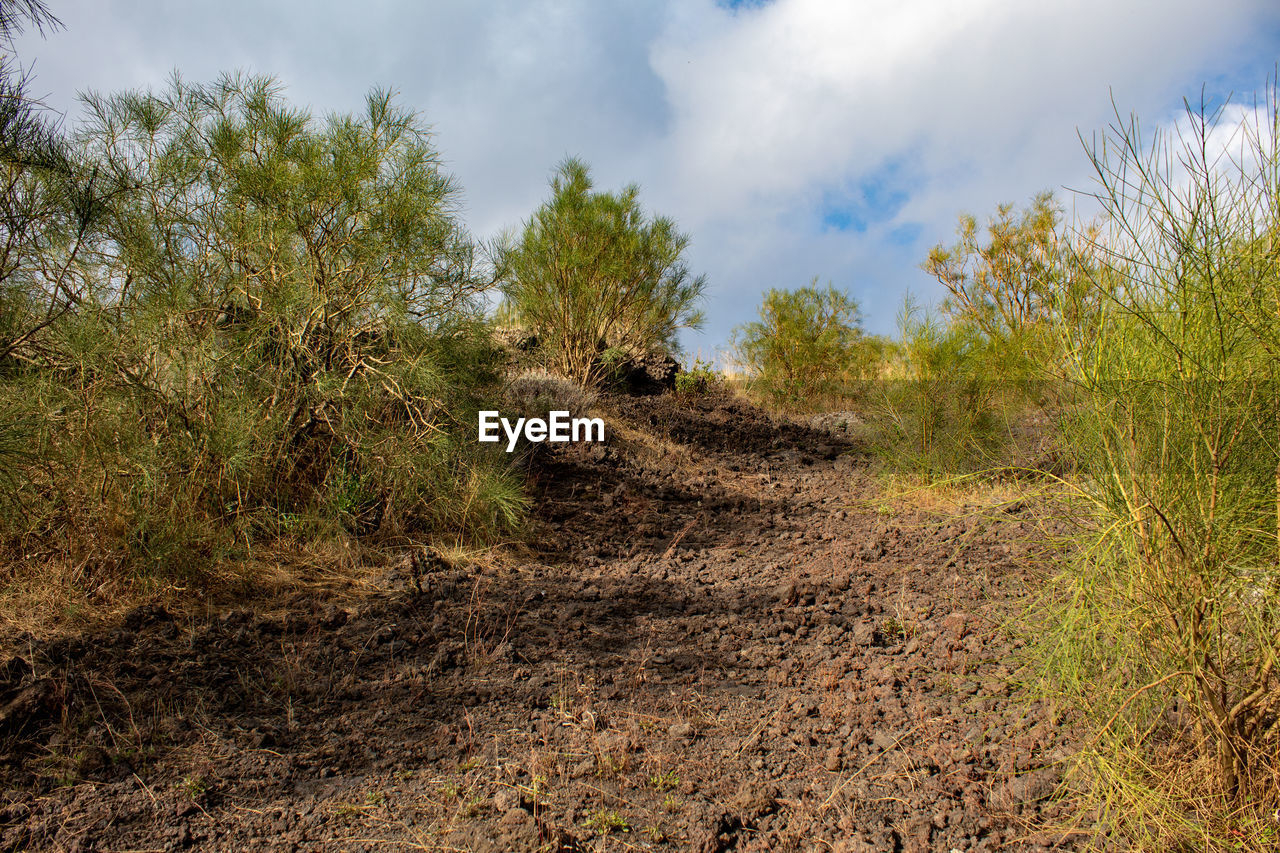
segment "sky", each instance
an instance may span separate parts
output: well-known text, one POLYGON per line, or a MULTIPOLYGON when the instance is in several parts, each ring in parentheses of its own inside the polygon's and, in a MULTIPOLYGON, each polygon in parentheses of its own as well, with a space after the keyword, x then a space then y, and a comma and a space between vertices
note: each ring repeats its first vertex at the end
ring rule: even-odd
POLYGON ((583 158, 600 190, 637 183, 645 210, 673 218, 690 238, 688 266, 708 279, 705 328, 681 336, 688 354, 715 355, 737 324, 755 319, 764 290, 830 282, 859 300, 869 332, 890 333, 906 292, 927 304, 939 302, 942 288, 919 268, 933 245, 953 242, 957 217, 966 211, 984 219, 1002 201, 1023 205, 1041 190, 1055 190, 1068 208, 1088 212, 1093 173, 1082 142, 1132 112, 1148 127, 1173 126, 1183 112, 1183 98, 1251 102, 1275 74, 1280 57, 1280 3, 1259 0, 1183 0, 506 0, 315 2, 311 0, 132 0, 47 0, 65 28, 44 35, 26 32, 14 43, 19 61, 35 77, 31 88, 73 128, 80 115, 78 93, 161 87, 175 70, 195 82, 235 69, 275 75, 292 101, 322 113, 357 111, 374 85, 390 88, 431 127, 444 164, 464 188, 462 217, 481 240, 519 226, 548 195, 548 178, 567 155, 583 158))

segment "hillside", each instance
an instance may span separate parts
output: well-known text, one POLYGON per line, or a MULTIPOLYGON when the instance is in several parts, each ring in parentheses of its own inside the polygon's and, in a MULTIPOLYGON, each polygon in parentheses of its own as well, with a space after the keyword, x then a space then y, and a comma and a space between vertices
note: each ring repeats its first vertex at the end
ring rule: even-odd
POLYGON ((905 851, 1070 849, 1072 839, 1033 834, 1025 819, 1058 816, 1049 802, 1068 735, 1021 689, 1012 619, 1037 578, 1038 508, 987 490, 934 513, 926 502, 890 498, 867 470, 869 458, 843 433, 776 419, 730 396, 666 396, 606 399, 609 443, 542 450, 531 462, 536 518, 530 544, 479 559, 425 557, 372 573, 363 597, 297 597, 286 611, 239 609, 198 617, 139 607, 113 630, 54 641, 7 637, 0 691, 4 788, 0 848, 75 850, 770 850, 905 851))

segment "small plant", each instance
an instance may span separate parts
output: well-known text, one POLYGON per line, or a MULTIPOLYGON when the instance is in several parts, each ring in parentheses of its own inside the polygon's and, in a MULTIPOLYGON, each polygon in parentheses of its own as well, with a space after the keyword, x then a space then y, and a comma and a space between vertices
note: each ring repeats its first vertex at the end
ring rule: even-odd
POLYGON ((653 825, 645 827, 644 832, 649 838, 652 843, 663 843, 667 841, 668 837, 665 831, 658 827, 653 825))
POLYGON ((551 708, 559 714, 562 718, 571 719, 575 717, 573 710, 574 701, 573 694, 568 685, 562 682, 557 688, 550 698, 549 701, 551 708))
POLYGON ((485 806, 485 799, 476 794, 472 794, 464 798, 459 808, 458 814, 465 819, 470 819, 478 817, 484 812, 485 806))
POLYGON ((661 804, 662 809, 669 813, 677 813, 683 809, 683 802, 672 793, 668 793, 664 798, 661 804))
POLYGON ((340 803, 334 809, 333 813, 335 817, 347 823, 363 813, 364 809, 362 805, 354 803, 340 803))
POLYGON ((526 797, 536 805, 541 805, 546 797, 548 788, 547 789, 548 778, 540 774, 534 774, 529 784, 525 785, 517 786, 518 792, 528 796, 526 797))
POLYGON ((631 826, 624 817, 614 810, 598 809, 590 814, 584 822, 585 827, 607 835, 617 832, 622 833, 627 833, 631 831, 631 826))
POLYGON ((724 380, 711 362, 704 361, 700 358, 695 358, 693 363, 678 373, 675 379, 675 389, 678 395, 704 395, 724 380))
POLYGON ((660 774, 656 774, 650 777, 650 783, 653 788, 659 791, 668 791, 672 790, 678 786, 680 782, 679 777, 674 770, 669 770, 660 774))
POLYGON ((203 795, 207 793, 208 787, 206 780, 201 775, 188 775, 183 777, 181 784, 181 789, 184 795, 190 800, 194 801, 200 799, 203 795))
POLYGON ((890 617, 885 619, 882 625, 882 632, 885 637, 905 640, 908 636, 908 629, 905 623, 895 617, 890 617))
POLYGON ((613 755, 605 754, 598 755, 598 764, 597 771, 598 775, 603 776, 618 775, 625 767, 625 759, 613 755))

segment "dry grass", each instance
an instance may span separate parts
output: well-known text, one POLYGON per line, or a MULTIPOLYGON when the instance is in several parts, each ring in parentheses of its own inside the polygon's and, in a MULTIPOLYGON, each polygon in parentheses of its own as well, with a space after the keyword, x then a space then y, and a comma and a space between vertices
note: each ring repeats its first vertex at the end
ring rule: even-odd
POLYGON ((637 430, 616 419, 607 420, 606 436, 609 444, 617 448, 622 455, 654 469, 662 471, 690 471, 697 464, 689 447, 672 441, 647 431, 637 430))
MULTIPOLYGON (((1189 748, 1185 739, 1154 736, 1118 758, 1110 747, 1107 751, 1087 747, 1074 764, 1067 783, 1067 794, 1092 807, 1082 809, 1070 820, 1036 828, 1079 838, 1087 849, 1106 849, 1113 829, 1110 822, 1132 814, 1157 815, 1141 824, 1125 821, 1122 829, 1133 849, 1141 851, 1202 850, 1214 853, 1239 853, 1280 848, 1280 801, 1274 793, 1280 785, 1273 784, 1270 797, 1234 803, 1222 790, 1215 761, 1203 751, 1189 748), (1139 776, 1131 772, 1136 766, 1143 769, 1139 776)), ((1280 769, 1273 761, 1269 772, 1280 782, 1280 769)))
POLYGON ((577 417, 588 411, 595 405, 599 398, 597 393, 577 382, 545 369, 539 368, 523 371, 511 379, 505 389, 505 398, 523 415, 545 417, 551 410, 565 410, 577 417))
POLYGON ((116 620, 125 612, 143 601, 152 599, 156 593, 143 588, 144 584, 122 577, 95 578, 86 561, 71 564, 66 559, 54 557, 50 559, 15 562, 6 566, 5 580, 0 590, 0 629, 4 636, 24 635, 39 638, 70 633, 88 626, 116 620))
POLYGON ((1038 484, 1029 484, 1015 480, 1010 481, 992 480, 976 475, 961 476, 942 481, 922 482, 920 478, 908 475, 888 475, 881 478, 884 486, 881 496, 866 504, 885 514, 901 509, 913 509, 941 517, 954 517, 977 512, 1003 509, 1043 497, 1045 490, 1038 484))
MULTIPOLYGON (((246 608, 267 616, 290 612, 301 597, 320 599, 342 605, 356 602, 383 588, 381 580, 391 564, 409 559, 402 549, 372 549, 354 540, 309 540, 286 537, 255 547, 251 559, 225 563, 201 578, 198 586, 182 579, 149 577, 95 570, 87 559, 72 565, 60 558, 9 563, 0 593, 0 636, 24 636, 40 639, 79 633, 118 623, 125 614, 142 605, 153 604, 190 618, 205 617, 229 607, 246 608)), ((474 552, 459 548, 452 553, 452 561, 461 561, 474 552)))

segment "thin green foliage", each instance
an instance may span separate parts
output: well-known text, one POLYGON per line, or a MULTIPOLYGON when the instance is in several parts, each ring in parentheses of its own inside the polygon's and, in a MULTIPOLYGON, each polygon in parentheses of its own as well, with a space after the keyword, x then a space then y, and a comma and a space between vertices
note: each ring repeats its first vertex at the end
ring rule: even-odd
POLYGON ((748 390, 775 407, 801 411, 816 408, 823 399, 846 392, 854 380, 875 372, 879 367, 878 339, 863 334, 860 308, 854 298, 830 284, 819 288, 817 277, 807 286, 790 291, 771 288, 763 297, 758 319, 735 328, 732 343, 736 360, 749 371, 748 390))
POLYGON ((25 424, 14 498, 25 510, 5 519, 9 544, 54 540, 97 565, 147 575, 198 575, 225 560, 249 557, 257 543, 274 539, 359 536, 397 543, 431 536, 492 538, 512 529, 525 505, 518 478, 468 440, 480 389, 494 381, 497 361, 481 323, 480 296, 492 281, 479 272, 475 248, 455 217, 456 190, 414 114, 397 107, 388 92, 371 92, 363 113, 318 119, 288 104, 272 79, 230 74, 208 85, 191 85, 175 77, 164 91, 86 96, 89 117, 75 139, 81 165, 119 189, 82 244, 33 245, 28 275, 43 281, 23 291, 53 321, 10 347, 0 423, 25 424), (50 269, 70 271, 63 281, 49 282, 50 269), (59 293, 70 308, 54 308, 59 293))
POLYGON ((1225 112, 1190 106, 1178 132, 1145 137, 1136 120, 1120 121, 1090 149, 1109 220, 1096 259, 1091 328, 1060 325, 1070 396, 1061 427, 1078 472, 1073 480, 1086 524, 1080 551, 1059 579, 1043 652, 1052 683, 1090 726, 1082 783, 1112 828, 1145 849, 1259 849, 1276 839, 1272 812, 1280 800, 1280 685, 1274 664, 1280 651, 1280 502, 1280 401, 1276 374, 1280 349, 1280 219, 1277 142, 1280 119, 1274 90, 1242 123, 1224 121, 1225 112))
POLYGON ((1070 252, 1075 243, 1061 225, 1061 207, 1051 193, 1042 193, 1020 212, 1011 204, 1001 205, 982 230, 972 215, 961 216, 954 246, 936 245, 922 267, 942 284, 948 295, 937 314, 924 310, 908 296, 898 318, 899 336, 868 399, 874 417, 873 444, 892 470, 930 481, 979 472, 1025 476, 1029 469, 1049 464, 1053 454, 1041 426, 1060 403, 1056 392, 1061 352, 1054 331, 1064 316, 1083 322, 1080 311, 1096 311, 1096 298, 1087 298, 1086 271, 1093 268, 1088 252, 1070 252))
POLYGON ((1017 427, 1030 407, 1025 367, 1020 354, 998 343, 971 322, 942 319, 922 309, 908 296, 898 316, 899 336, 895 356, 867 399, 875 428, 873 445, 895 472, 906 473, 932 481, 1001 468, 1013 462, 1005 453, 1014 441, 1017 427))
POLYGON ((526 224, 518 241, 502 247, 500 265, 506 304, 502 315, 537 335, 549 368, 584 385, 594 385, 608 377, 622 358, 654 351, 676 352, 676 333, 682 328, 700 328, 703 316, 697 307, 707 286, 704 276, 692 276, 682 257, 690 241, 670 218, 646 216, 638 201, 639 190, 634 184, 617 193, 595 191, 586 164, 571 158, 562 163, 551 182, 552 198, 541 206, 526 224))

